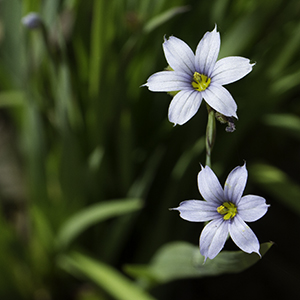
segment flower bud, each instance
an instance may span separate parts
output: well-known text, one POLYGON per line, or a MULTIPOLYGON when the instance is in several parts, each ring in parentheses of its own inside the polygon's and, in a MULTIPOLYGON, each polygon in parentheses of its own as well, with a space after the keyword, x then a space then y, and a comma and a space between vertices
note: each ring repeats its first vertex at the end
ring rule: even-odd
POLYGON ((34 29, 39 28, 42 24, 42 20, 39 14, 34 12, 32 12, 28 14, 21 19, 22 24, 26 27, 30 29, 34 29))

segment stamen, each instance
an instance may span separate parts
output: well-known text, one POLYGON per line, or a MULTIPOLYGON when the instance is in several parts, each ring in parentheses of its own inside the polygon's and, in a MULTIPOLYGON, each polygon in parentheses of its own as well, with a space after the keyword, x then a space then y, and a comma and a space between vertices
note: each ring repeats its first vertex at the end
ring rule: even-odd
POLYGON ((234 218, 234 217, 237 213, 237 209, 236 205, 231 202, 224 202, 222 205, 217 208, 217 212, 224 216, 223 217, 224 220, 228 220, 234 218))
POLYGON ((211 79, 207 76, 203 74, 197 73, 199 72, 194 72, 192 85, 195 90, 199 91, 203 91, 210 85, 211 79))

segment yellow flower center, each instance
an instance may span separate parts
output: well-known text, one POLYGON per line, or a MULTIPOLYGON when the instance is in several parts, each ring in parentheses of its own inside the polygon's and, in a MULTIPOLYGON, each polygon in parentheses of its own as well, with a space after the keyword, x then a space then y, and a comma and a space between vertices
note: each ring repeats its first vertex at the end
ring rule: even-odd
POLYGON ((237 209, 236 205, 231 202, 224 202, 222 205, 217 208, 217 212, 222 215, 224 215, 223 218, 225 220, 229 220, 229 219, 234 217, 237 213, 237 209))
POLYGON ((193 80, 192 85, 195 90, 199 91, 203 91, 210 85, 211 79, 207 76, 203 74, 201 74, 197 72, 195 72, 193 76, 193 80))

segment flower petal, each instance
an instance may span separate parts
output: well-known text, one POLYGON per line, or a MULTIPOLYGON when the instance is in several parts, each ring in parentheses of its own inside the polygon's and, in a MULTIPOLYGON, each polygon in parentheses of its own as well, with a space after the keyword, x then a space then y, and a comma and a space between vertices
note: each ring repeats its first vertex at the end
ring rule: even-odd
POLYGON ((255 221, 259 219, 267 212, 269 205, 266 204, 266 200, 262 197, 254 195, 248 195, 243 197, 242 197, 238 205, 238 214, 243 220, 247 222, 251 222, 255 221))
POLYGON ((191 78, 189 78, 189 76, 184 73, 180 72, 168 71, 163 71, 155 73, 149 77, 146 84, 145 84, 141 86, 146 86, 148 87, 150 91, 163 92, 167 92, 183 90, 192 90, 191 85, 191 78))
POLYGON ((202 92, 203 93, 203 97, 208 104, 214 109, 223 115, 231 117, 232 116, 237 118, 236 112, 237 108, 237 106, 234 100, 229 92, 225 88, 218 84, 212 82, 207 89, 202 92))
POLYGON ((242 167, 239 167, 239 166, 232 170, 225 181, 224 190, 225 199, 237 205, 241 198, 246 185, 248 174, 245 163, 242 167))
POLYGON ((231 83, 236 81, 242 78, 252 71, 252 68, 254 64, 250 64, 250 60, 246 58, 236 56, 234 57, 229 57, 223 58, 216 62, 214 69, 211 76, 213 81, 218 84, 223 85, 231 83))
POLYGON ((193 52, 187 44, 183 41, 178 38, 172 36, 167 40, 166 38, 163 44, 163 48, 167 62, 173 70, 178 71, 184 72, 191 75, 195 72, 195 68, 194 63, 195 57, 193 52))
POLYGON ((180 217, 188 221, 193 222, 203 222, 211 220, 219 216, 217 212, 216 207, 214 204, 206 202, 207 201, 193 200, 187 200, 180 203, 179 207, 175 208, 172 208, 172 210, 178 210, 180 213, 180 217))
POLYGON ((226 241, 226 239, 228 235, 228 224, 230 223, 225 221, 221 218, 212 221, 206 225, 201 234, 199 243, 200 247, 200 252, 204 257, 205 255, 205 261, 207 258, 213 259, 222 249, 226 241))
POLYGON ((218 179, 214 173, 209 166, 207 166, 201 170, 198 175, 198 187, 200 192, 202 196, 205 200, 214 204, 218 206, 224 202, 224 193, 220 183, 218 179))
POLYGON ((176 94, 172 100, 169 107, 169 114, 168 112, 169 120, 170 122, 174 123, 174 125, 178 124, 181 125, 185 123, 189 120, 195 115, 199 108, 202 101, 202 96, 200 92, 190 89, 192 90, 183 90, 176 94))
POLYGON ((220 35, 217 31, 216 26, 212 32, 206 32, 202 39, 200 41, 196 49, 195 60, 196 71, 209 77, 211 77, 211 74, 215 66, 219 52, 220 48, 220 35))
POLYGON ((242 250, 247 253, 251 253, 254 252, 260 255, 259 251, 260 245, 258 240, 256 236, 252 230, 250 228, 239 216, 240 215, 236 215, 233 219, 229 226, 229 233, 232 239, 237 246, 242 250))

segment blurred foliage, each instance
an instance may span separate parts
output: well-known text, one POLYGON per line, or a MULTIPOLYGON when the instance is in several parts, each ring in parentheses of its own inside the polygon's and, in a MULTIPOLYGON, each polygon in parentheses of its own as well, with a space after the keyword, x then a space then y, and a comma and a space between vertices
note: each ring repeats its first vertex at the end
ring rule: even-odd
MULTIPOLYGON (((273 280, 268 296, 280 297, 281 287, 293 295, 293 283, 299 281, 300 260, 296 250, 300 246, 298 241, 300 180, 299 170, 300 84, 300 2, 296 0, 199 0, 87 0, 1 0, 0 5, 0 195, 1 204, 0 225, 0 299, 74 299, 78 300, 107 299, 198 299, 197 291, 199 279, 187 287, 178 281, 147 291, 145 281, 129 279, 123 272, 123 265, 146 265, 163 248, 175 239, 190 242, 187 247, 196 247, 201 225, 187 223, 167 210, 185 199, 200 199, 195 178, 205 160, 205 143, 206 109, 202 106, 196 116, 184 126, 174 126, 166 120, 170 96, 163 93, 152 93, 140 87, 152 73, 164 69, 166 64, 162 49, 163 36, 174 35, 184 40, 194 49, 206 31, 211 31, 217 23, 222 39, 220 57, 231 55, 246 56, 256 63, 254 70, 246 78, 228 87, 239 107, 235 133, 227 133, 223 125, 217 123, 217 139, 212 155, 212 166, 223 182, 227 173, 246 159, 249 170, 247 192, 264 196, 271 207, 266 217, 253 225, 262 243, 274 238, 275 245, 268 254, 270 264, 264 259, 250 269, 264 268, 261 274, 273 280), (32 31, 21 24, 21 19, 30 12, 39 13, 44 25, 32 31), (284 282, 281 269, 288 274, 284 282), (177 285, 184 292, 176 294, 177 285)), ((252 283, 258 276, 246 277, 249 270, 237 276, 248 278, 238 289, 250 289, 244 299, 252 299, 257 292, 252 283)), ((173 275, 168 280, 190 277, 173 275)), ((179 261, 184 261, 186 254, 181 254, 179 261)), ((217 284, 218 276, 208 286, 217 284)), ((212 288, 209 293, 217 293, 218 289, 212 288)), ((219 256, 233 255, 226 251, 219 256)), ((227 278, 220 276, 221 283, 227 278)))

